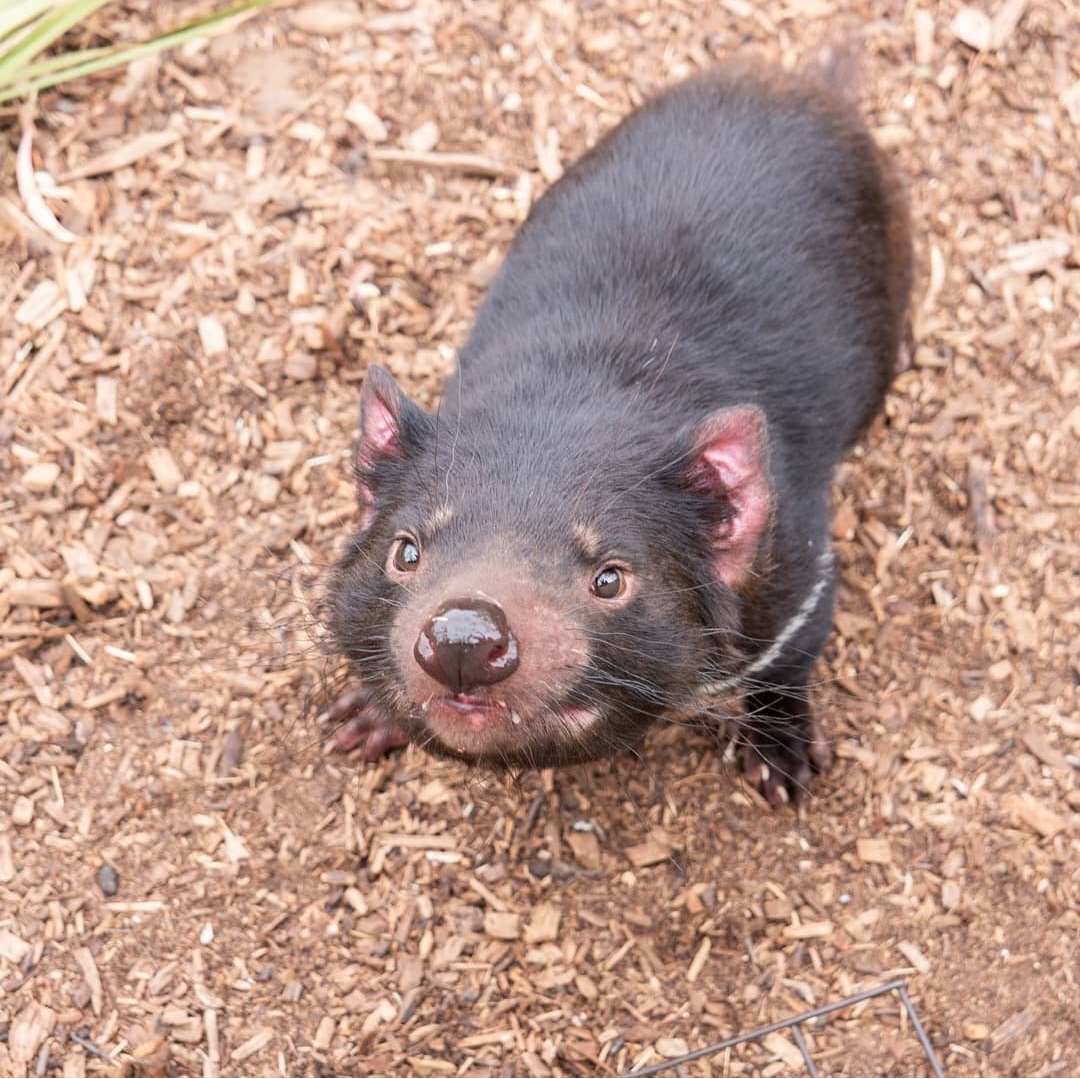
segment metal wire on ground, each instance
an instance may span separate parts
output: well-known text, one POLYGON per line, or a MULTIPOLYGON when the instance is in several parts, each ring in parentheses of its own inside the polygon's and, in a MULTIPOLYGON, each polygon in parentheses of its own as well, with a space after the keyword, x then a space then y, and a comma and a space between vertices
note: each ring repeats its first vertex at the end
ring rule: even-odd
POLYGON ((793 1037, 806 1065, 809 1077, 816 1079, 818 1073, 801 1028, 803 1024, 870 999, 893 992, 897 993, 935 1076, 944 1079, 944 1072, 902 980, 894 980, 876 988, 863 991, 836 1002, 826 1004, 792 1017, 725 1040, 692 1052, 633 1071, 624 1078, 629 1079, 656 1075, 718 1053, 736 1045, 757 1040, 779 1031, 791 1029, 793 1037))

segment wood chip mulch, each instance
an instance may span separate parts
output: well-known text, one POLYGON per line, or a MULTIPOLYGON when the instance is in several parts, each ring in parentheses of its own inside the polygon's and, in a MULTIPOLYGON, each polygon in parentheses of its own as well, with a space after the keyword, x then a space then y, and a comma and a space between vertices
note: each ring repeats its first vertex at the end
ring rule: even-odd
MULTIPOLYGON (((616 1075, 903 976, 950 1074, 1070 1075, 1079 1071, 1080 580, 1080 367, 1080 55, 1074 12, 1058 0, 1006 0, 983 11, 953 3, 702 0, 507 3, 500 0, 314 0, 247 21, 222 38, 42 95, 34 111, 36 185, 75 243, 60 245, 31 220, 12 180, 21 127, 12 108, 0 113, 0 1075, 616 1075), (410 750, 370 767, 323 754, 315 714, 335 671, 322 655, 314 610, 319 578, 354 520, 347 459, 364 365, 385 362, 421 403, 433 402, 485 284, 531 203, 580 151, 652 90, 748 47, 793 63, 857 27, 871 124, 910 177, 920 261, 911 354, 882 421, 837 477, 836 544, 843 577, 836 631, 814 691, 840 758, 806 810, 771 812, 734 777, 720 746, 679 728, 656 732, 645 756, 505 783, 410 750)), ((819 1069, 835 1074, 926 1074, 926 1063, 895 999, 882 996, 806 1032, 819 1069)), ((688 1066, 688 1075, 798 1075, 802 1060, 788 1035, 688 1066)), ((112 32, 133 35, 167 13, 146 1, 121 5, 112 32)))

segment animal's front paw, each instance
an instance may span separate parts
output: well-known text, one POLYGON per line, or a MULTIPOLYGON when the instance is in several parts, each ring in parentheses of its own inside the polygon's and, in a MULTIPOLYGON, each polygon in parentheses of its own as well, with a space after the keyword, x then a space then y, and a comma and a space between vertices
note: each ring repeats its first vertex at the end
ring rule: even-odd
POLYGON ((827 770, 832 761, 831 749, 816 718, 808 716, 802 721, 775 725, 756 720, 740 726, 738 752, 741 769, 747 781, 762 793, 771 805, 778 806, 793 801, 797 802, 808 796, 813 775, 827 770))
POLYGON ((396 722, 384 714, 374 703, 370 692, 359 685, 355 685, 341 693, 331 704, 324 716, 324 722, 329 730, 329 744, 333 752, 352 753, 364 761, 374 761, 394 749, 409 744, 408 735, 396 722))

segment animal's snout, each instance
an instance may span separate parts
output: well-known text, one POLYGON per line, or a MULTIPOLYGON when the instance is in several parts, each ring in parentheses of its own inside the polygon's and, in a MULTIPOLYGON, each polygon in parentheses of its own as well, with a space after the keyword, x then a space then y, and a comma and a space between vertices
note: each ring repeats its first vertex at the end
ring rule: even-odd
POLYGON ((519 661, 518 643, 508 624, 502 608, 492 601, 475 597, 450 600, 443 604, 421 630, 414 647, 414 655, 421 668, 456 694, 464 694, 473 688, 495 684, 509 677, 517 668, 519 661))

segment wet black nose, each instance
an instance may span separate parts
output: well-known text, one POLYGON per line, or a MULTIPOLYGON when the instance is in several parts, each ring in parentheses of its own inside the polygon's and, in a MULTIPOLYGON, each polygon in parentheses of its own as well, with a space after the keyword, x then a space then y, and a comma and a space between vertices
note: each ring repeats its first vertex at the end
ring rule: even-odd
POLYGON ((505 614, 496 603, 477 598, 465 598, 447 601, 421 630, 414 648, 415 658, 424 670, 455 693, 462 694, 475 687, 494 684, 510 676, 518 666, 518 643, 507 623, 505 614))

